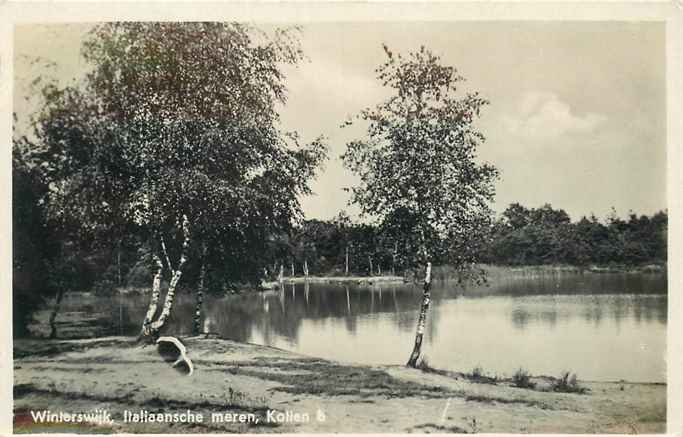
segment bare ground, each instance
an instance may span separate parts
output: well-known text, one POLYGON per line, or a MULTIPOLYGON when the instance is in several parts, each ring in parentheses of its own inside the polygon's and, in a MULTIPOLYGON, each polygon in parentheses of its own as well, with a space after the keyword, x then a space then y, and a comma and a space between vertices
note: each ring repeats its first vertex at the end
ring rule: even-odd
POLYGON ((195 366, 193 376, 183 376, 161 360, 154 346, 138 346, 130 338, 112 337, 91 340, 52 341, 48 340, 16 340, 14 344, 14 396, 15 432, 180 432, 307 432, 320 433, 341 432, 426 433, 430 432, 585 433, 662 433, 666 431, 666 388, 665 384, 579 382, 589 391, 585 394, 552 392, 547 378, 535 378, 537 389, 513 388, 511 381, 475 381, 461 374, 425 372, 400 366, 357 366, 308 357, 272 348, 217 339, 183 338, 195 366), (74 413, 91 411, 99 408, 109 411, 115 422, 110 425, 35 424, 30 414, 30 410, 74 413), (141 411, 173 413, 189 410, 204 415, 203 423, 141 423, 123 422, 123 410, 141 411), (220 423, 211 421, 211 413, 254 413, 259 423, 220 423), (296 423, 269 421, 269 410, 307 415, 310 420, 296 423))

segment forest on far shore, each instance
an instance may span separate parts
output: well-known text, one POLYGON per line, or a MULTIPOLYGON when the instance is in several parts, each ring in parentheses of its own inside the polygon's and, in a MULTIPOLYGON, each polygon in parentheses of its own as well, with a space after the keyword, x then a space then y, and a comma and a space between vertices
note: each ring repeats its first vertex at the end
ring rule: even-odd
MULTIPOLYGON (((514 202, 492 224, 476 251, 482 263, 507 266, 550 265, 633 267, 667 263, 667 211, 660 211, 650 216, 631 213, 624 219, 613 213, 603 220, 592 215, 573 222, 567 212, 547 204, 538 208, 529 208, 514 202)), ((41 280, 46 284, 59 277, 61 287, 72 290, 90 290, 102 293, 112 292, 117 288, 148 288, 151 271, 150 250, 145 241, 131 237, 120 239, 117 244, 89 243, 68 238, 62 244, 69 248, 67 256, 58 256, 55 241, 65 239, 51 233, 41 220, 34 220, 41 215, 36 210, 36 181, 15 167, 14 182, 14 242, 15 256, 28 266, 48 266, 42 274, 24 278, 34 284, 41 280)), ((262 277, 275 280, 281 267, 285 276, 303 276, 306 270, 311 276, 345 276, 403 275, 409 267, 402 254, 411 252, 410 241, 402 240, 397 224, 410 219, 409 214, 399 219, 392 217, 391 225, 355 223, 342 210, 331 220, 304 219, 288 233, 270 238, 264 252, 257 255, 268 263, 262 277)), ((207 275, 207 291, 219 292, 245 285, 250 281, 230 282, 231 272, 208 270, 207 275)), ((181 288, 193 288, 198 280, 200 266, 190 262, 181 288)), ((449 264, 437 257, 436 264, 449 264)), ((232 265, 227 268, 239 269, 239 265, 232 265)))

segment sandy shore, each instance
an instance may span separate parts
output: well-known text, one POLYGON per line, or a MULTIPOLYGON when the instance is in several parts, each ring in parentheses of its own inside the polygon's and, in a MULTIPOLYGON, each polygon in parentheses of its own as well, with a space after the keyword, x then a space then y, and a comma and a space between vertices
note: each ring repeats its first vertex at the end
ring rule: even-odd
POLYGON ((190 338, 183 340, 195 365, 195 374, 183 377, 160 358, 154 346, 139 346, 123 336, 90 340, 51 341, 47 340, 16 340, 14 344, 14 396, 15 432, 209 432, 390 432, 395 433, 420 432, 599 433, 662 433, 666 431, 666 385, 622 382, 601 383, 581 382, 589 391, 585 394, 551 392, 547 378, 535 378, 536 389, 514 388, 509 380, 492 383, 476 382, 463 375, 430 373, 400 366, 356 366, 303 356, 273 348, 216 339, 190 338), (109 413, 114 422, 93 424, 35 423, 30 411, 76 413, 98 410, 109 413), (203 421, 141 422, 123 421, 125 411, 139 414, 152 413, 183 413, 202 414, 203 421))

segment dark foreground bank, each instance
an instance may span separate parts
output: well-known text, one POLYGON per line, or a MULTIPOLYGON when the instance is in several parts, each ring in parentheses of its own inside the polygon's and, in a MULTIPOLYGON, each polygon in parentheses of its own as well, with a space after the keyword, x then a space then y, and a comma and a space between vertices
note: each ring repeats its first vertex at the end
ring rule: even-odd
POLYGON ((666 431, 666 386, 662 384, 580 382, 586 393, 565 393, 552 391, 553 380, 546 378, 532 378, 533 389, 516 388, 510 380, 488 381, 452 373, 429 372, 397 366, 354 366, 303 356, 273 348, 216 339, 190 338, 184 340, 195 366, 193 376, 183 376, 163 362, 153 346, 140 347, 124 336, 99 339, 62 341, 15 340, 14 393, 15 432, 217 432, 430 432, 661 433, 666 431))

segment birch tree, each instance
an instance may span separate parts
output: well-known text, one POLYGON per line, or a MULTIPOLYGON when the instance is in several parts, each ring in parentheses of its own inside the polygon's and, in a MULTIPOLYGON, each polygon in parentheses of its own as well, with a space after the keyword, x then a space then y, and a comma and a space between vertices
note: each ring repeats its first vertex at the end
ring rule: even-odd
POLYGON ((431 294, 431 271, 434 262, 447 263, 462 271, 469 270, 476 260, 475 243, 490 223, 492 212, 490 207, 497 171, 493 166, 477 160, 477 148, 486 138, 476 129, 475 122, 487 101, 476 92, 462 93, 458 89, 464 80, 454 67, 442 65, 439 57, 424 47, 405 56, 395 54, 385 45, 386 61, 376 70, 378 80, 392 91, 391 97, 372 108, 366 109, 346 124, 361 123, 367 127, 367 138, 348 143, 343 157, 344 165, 359 176, 360 184, 351 188, 352 202, 359 204, 363 214, 380 222, 391 217, 410 215, 411 219, 399 227, 405 234, 405 246, 415 248, 407 256, 409 266, 423 266, 423 292, 413 349, 407 364, 415 368, 420 357, 431 294))
POLYGON ((156 338, 172 313, 176 289, 189 262, 213 263, 210 268, 230 270, 240 277, 259 278, 264 264, 259 265, 258 250, 265 246, 268 235, 288 231, 301 214, 298 197, 309 192, 308 182, 327 153, 321 138, 302 145, 297 133, 282 130, 276 107, 286 103, 286 90, 281 65, 297 63, 304 57, 297 40, 297 29, 279 29, 269 35, 242 24, 218 23, 107 23, 94 26, 83 45, 83 56, 90 69, 82 79, 67 87, 45 89, 46 103, 38 119, 37 136, 44 145, 51 190, 49 201, 53 214, 80 217, 84 227, 107 227, 121 220, 147 239, 152 252, 152 293, 142 328, 143 337, 156 338), (170 282, 162 305, 160 288, 163 276, 170 282), (206 254, 199 260, 189 260, 191 252, 206 254))

